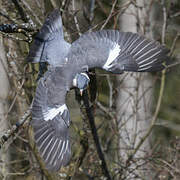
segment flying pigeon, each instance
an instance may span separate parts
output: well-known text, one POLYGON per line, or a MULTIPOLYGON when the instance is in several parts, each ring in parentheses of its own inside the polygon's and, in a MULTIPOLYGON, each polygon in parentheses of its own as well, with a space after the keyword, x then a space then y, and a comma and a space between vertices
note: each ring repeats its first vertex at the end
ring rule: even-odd
POLYGON ((30 50, 28 57, 28 61, 33 62, 40 62, 47 61, 50 65, 48 70, 38 82, 32 108, 32 125, 34 130, 34 134, 35 141, 41 156, 43 159, 47 168, 52 171, 58 171, 62 166, 66 166, 70 160, 71 154, 69 135, 70 118, 69 111, 66 105, 66 94, 71 88, 76 87, 83 91, 87 86, 89 82, 89 78, 87 72, 90 68, 100 68, 113 73, 120 74, 126 71, 139 72, 149 72, 162 70, 169 59, 168 54, 169 50, 157 42, 148 39, 135 33, 127 32, 120 32, 116 30, 102 30, 83 34, 80 38, 75 41, 71 45, 66 42, 63 37, 62 20, 58 10, 54 10, 47 18, 39 33, 38 33, 30 50))

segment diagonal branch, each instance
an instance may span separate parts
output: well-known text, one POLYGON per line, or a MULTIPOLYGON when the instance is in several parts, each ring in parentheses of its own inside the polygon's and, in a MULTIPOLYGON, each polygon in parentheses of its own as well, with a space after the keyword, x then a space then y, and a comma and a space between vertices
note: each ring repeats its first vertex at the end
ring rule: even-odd
POLYGON ((0 150, 1 148, 7 140, 11 137, 16 133, 18 132, 18 131, 24 124, 27 120, 28 119, 29 119, 31 112, 31 108, 29 108, 24 114, 19 121, 20 122, 18 122, 14 125, 13 125, 11 129, 7 130, 3 135, 3 136, 0 137, 0 150))
POLYGON ((13 3, 18 11, 20 15, 22 20, 27 23, 29 22, 29 17, 27 17, 25 12, 24 11, 24 10, 19 3, 19 1, 17 0, 12 0, 13 3))
POLYGON ((88 94, 87 90, 84 90, 83 95, 83 102, 86 109, 87 116, 89 121, 90 126, 93 137, 97 151, 99 157, 101 161, 101 167, 104 174, 107 178, 109 180, 111 180, 112 179, 109 173, 105 159, 104 155, 102 151, 98 136, 96 127, 93 114, 91 108, 89 104, 88 94))
POLYGON ((12 0, 12 1, 16 8, 21 17, 21 18, 25 23, 29 23, 32 27, 36 27, 36 26, 31 18, 26 12, 23 8, 19 1, 20 0, 12 0))
POLYGON ((104 29, 104 28, 107 24, 112 16, 112 15, 114 11, 115 6, 117 2, 117 0, 114 0, 110 13, 104 24, 102 25, 101 30, 104 29))

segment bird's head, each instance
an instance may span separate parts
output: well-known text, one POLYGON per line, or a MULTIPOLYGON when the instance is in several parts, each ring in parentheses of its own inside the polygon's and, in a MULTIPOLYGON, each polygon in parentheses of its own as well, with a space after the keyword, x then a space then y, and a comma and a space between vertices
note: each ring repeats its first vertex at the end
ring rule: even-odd
POLYGON ((78 73, 73 80, 73 86, 78 87, 80 91, 80 95, 82 96, 83 90, 85 90, 87 87, 90 80, 87 74, 88 73, 82 72, 84 73, 78 73))

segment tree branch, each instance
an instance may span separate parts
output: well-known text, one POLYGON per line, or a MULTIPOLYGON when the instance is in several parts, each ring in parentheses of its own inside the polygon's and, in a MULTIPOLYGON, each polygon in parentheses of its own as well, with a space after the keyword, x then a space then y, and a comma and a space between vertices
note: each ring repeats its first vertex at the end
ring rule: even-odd
POLYGON ((35 25, 31 19, 30 16, 27 15, 24 10, 21 6, 18 0, 12 0, 13 3, 18 11, 20 15, 22 20, 26 23, 30 23, 32 26, 36 26, 35 25))
POLYGON ((104 29, 104 28, 107 24, 112 16, 112 15, 114 11, 115 6, 117 2, 117 0, 114 0, 114 2, 111 9, 110 13, 104 24, 102 25, 101 30, 104 29))
POLYGON ((1 148, 7 140, 11 137, 16 133, 17 133, 22 126, 23 126, 26 121, 30 116, 31 112, 31 108, 29 108, 20 119, 19 122, 17 122, 14 126, 13 124, 12 129, 7 130, 0 138, 0 150, 1 148))
POLYGON ((109 173, 106 162, 104 156, 104 154, 103 154, 99 140, 99 138, 97 133, 96 124, 95 126, 94 116, 93 116, 91 108, 89 104, 88 94, 87 90, 84 90, 83 95, 83 102, 86 109, 86 111, 89 122, 91 130, 95 144, 98 155, 101 161, 101 167, 104 174, 107 178, 109 180, 111 180, 112 179, 109 173))
POLYGON ((20 25, 16 24, 1 24, 0 27, 0 33, 9 38, 20 41, 24 41, 30 43, 32 40, 32 35, 28 32, 35 32, 35 29, 30 27, 32 26, 29 25, 29 24, 25 23, 20 25), (10 33, 19 33, 23 34, 28 38, 24 39, 18 37, 15 37, 9 34, 10 33))

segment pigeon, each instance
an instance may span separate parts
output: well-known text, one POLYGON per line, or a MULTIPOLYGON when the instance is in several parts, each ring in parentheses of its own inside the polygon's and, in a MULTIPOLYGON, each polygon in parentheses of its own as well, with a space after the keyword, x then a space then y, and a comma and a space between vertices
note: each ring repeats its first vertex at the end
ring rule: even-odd
POLYGON ((88 32, 80 36, 80 38, 73 42, 71 45, 64 40, 63 35, 63 29, 61 17, 59 12, 57 9, 50 13, 40 31, 36 36, 34 42, 31 47, 27 58, 28 62, 36 63, 39 62, 47 62, 50 66, 45 74, 39 79, 32 107, 32 119, 31 124, 33 128, 35 141, 40 154, 45 163, 47 169, 51 171, 58 171, 63 166, 68 165, 71 157, 71 150, 69 132, 69 128, 71 123, 69 111, 66 104, 66 94, 73 88, 78 88, 82 93, 85 88, 86 89, 90 80, 87 73, 90 68, 99 68, 112 73, 121 74, 128 71, 133 72, 147 72, 160 71, 164 69, 169 61, 168 53, 169 51, 166 47, 157 42, 135 33, 129 32, 121 32, 117 30, 102 30, 94 32, 88 32))

